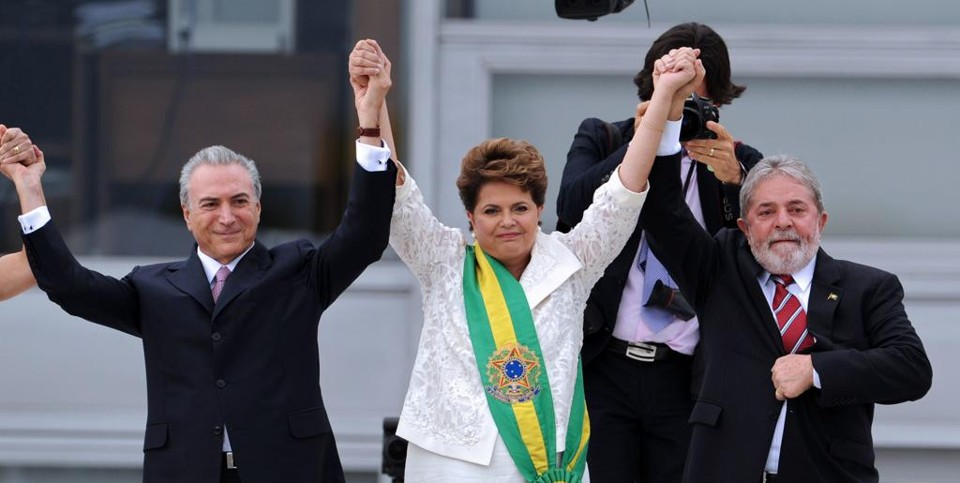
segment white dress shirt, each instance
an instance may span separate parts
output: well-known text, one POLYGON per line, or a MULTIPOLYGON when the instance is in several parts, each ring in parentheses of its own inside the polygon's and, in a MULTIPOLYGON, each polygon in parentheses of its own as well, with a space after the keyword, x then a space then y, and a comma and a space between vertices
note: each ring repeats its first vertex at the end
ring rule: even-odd
MULTIPOLYGON (((216 260, 201 251, 199 245, 197 248, 197 254, 209 283, 211 290, 215 282, 216 274, 219 270, 221 266, 225 266, 229 269, 230 273, 233 273, 238 263, 252 248, 255 244, 251 244, 243 253, 225 265, 222 265, 216 260)), ((222 444, 222 451, 227 452, 232 451, 227 429, 224 423, 224 436, 222 444)))
MULTIPOLYGON (((639 267, 637 261, 640 255, 640 249, 646 240, 643 232, 640 245, 633 259, 621 297, 614 329, 612 335, 616 338, 630 342, 648 342, 665 343, 672 349, 683 354, 692 355, 699 340, 699 325, 697 316, 685 321, 675 317, 669 325, 658 332, 653 332, 642 319, 644 273, 639 267)), ((681 184, 685 188, 684 197, 694 217, 701 226, 705 227, 697 181, 696 161, 685 155, 682 157, 680 170, 681 184)), ((681 149, 679 143, 673 139, 679 138, 681 121, 667 121, 657 156, 672 155, 681 149)))
MULTIPOLYGON (((785 288, 798 299, 804 311, 806 312, 812 284, 812 280, 816 263, 816 255, 808 264, 796 273, 791 274, 795 282, 785 288)), ((780 412, 765 467, 766 472, 774 474, 778 473, 780 450, 782 443, 785 422, 789 401, 785 401, 780 412)), ((776 287, 776 283, 772 280, 769 272, 765 271, 757 278, 775 321, 777 315, 773 312, 772 303, 776 287)), ((820 388, 819 375, 814 370, 814 387, 820 388)))

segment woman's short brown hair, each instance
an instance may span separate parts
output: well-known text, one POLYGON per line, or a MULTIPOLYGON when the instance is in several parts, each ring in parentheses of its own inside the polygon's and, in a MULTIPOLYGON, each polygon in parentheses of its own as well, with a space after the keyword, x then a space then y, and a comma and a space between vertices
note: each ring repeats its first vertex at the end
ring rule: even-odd
POLYGON ((461 164, 461 171, 456 183, 460 197, 467 211, 472 212, 476 206, 479 191, 484 184, 495 181, 505 182, 519 187, 525 192, 529 192, 534 202, 538 207, 543 206, 547 185, 547 176, 543 157, 533 145, 525 141, 506 138, 496 138, 487 140, 470 149, 465 155, 461 164))

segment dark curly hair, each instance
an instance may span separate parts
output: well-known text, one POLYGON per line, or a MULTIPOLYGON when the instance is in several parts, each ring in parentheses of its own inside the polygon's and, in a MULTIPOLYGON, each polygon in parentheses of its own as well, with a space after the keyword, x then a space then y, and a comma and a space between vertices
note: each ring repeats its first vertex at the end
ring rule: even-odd
POLYGON ((731 72, 729 55, 725 42, 712 28, 703 24, 691 22, 677 25, 669 29, 654 41, 646 55, 643 68, 634 78, 634 83, 638 88, 638 97, 644 101, 650 100, 654 89, 652 75, 654 62, 673 49, 684 47, 700 49, 700 58, 706 70, 706 88, 713 103, 719 106, 729 104, 743 93, 747 87, 731 83, 731 72))
POLYGON ((547 175, 543 158, 538 149, 526 141, 507 138, 496 138, 487 140, 472 148, 465 155, 461 164, 461 171, 456 183, 460 197, 467 211, 472 212, 476 206, 479 191, 484 184, 495 181, 505 182, 519 187, 525 192, 529 192, 534 202, 538 207, 543 206, 547 185, 547 175))

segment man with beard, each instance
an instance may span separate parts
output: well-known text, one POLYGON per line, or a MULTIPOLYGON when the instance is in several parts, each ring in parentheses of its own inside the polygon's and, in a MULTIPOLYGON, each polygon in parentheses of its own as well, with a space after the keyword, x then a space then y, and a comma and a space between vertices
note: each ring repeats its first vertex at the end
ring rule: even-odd
POLYGON ((700 317, 701 339, 709 355, 702 389, 692 413, 693 434, 684 477, 684 481, 741 482, 877 482, 871 428, 875 403, 890 404, 919 399, 931 388, 932 370, 923 347, 903 308, 903 288, 895 275, 870 267, 832 258, 820 248, 820 234, 827 221, 819 183, 806 165, 796 158, 779 156, 764 159, 751 170, 741 188, 739 230, 725 228, 712 237, 694 220, 679 191, 679 159, 658 159, 650 176, 651 191, 640 220, 652 235, 652 245, 700 317))

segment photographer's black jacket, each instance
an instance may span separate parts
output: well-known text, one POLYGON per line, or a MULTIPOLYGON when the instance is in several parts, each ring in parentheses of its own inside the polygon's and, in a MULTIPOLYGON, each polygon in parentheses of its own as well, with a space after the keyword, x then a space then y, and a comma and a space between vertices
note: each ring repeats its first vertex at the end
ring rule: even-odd
MULTIPOLYGON (((568 153, 557 202, 559 222, 558 229, 564 230, 577 224, 592 201, 594 192, 611 174, 622 161, 633 133, 634 119, 630 118, 621 122, 607 123, 597 118, 588 118, 582 122, 568 153)), ((639 247, 642 227, 639 221, 637 228, 625 247, 595 286, 588 301, 584 319, 584 342, 582 353, 584 364, 589 363, 608 343, 616 322, 617 311, 630 268, 639 247)), ((697 183, 706 227, 711 235, 724 227, 736 227, 736 220, 739 215, 739 185, 723 185, 702 163, 697 163, 697 183)), ((759 151, 745 144, 737 143, 735 152, 737 158, 748 171, 763 157, 759 151)), ((650 245, 656 255, 661 256, 655 240, 651 238, 650 245)))

